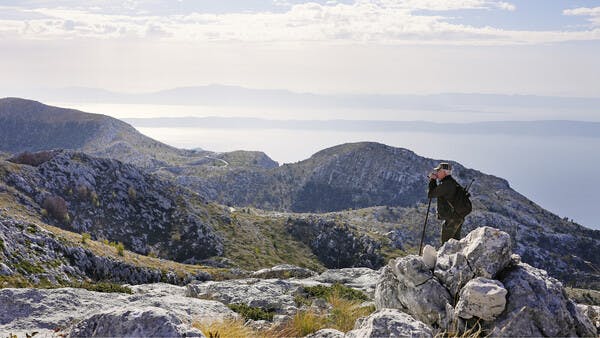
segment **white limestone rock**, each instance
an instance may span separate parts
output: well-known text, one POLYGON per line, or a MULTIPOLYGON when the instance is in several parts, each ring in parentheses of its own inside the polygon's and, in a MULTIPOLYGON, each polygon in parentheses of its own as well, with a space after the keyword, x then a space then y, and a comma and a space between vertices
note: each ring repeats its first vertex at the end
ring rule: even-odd
POLYGON ((120 309, 97 313, 81 321, 74 326, 69 333, 69 337, 205 337, 201 331, 191 327, 183 322, 173 313, 167 310, 156 307, 145 307, 141 308, 133 307, 128 307, 120 309))
POLYGON ((225 304, 245 304, 249 306, 273 310, 279 314, 291 314, 296 313, 297 309, 294 297, 302 292, 302 285, 285 280, 273 279, 263 279, 249 278, 245 279, 218 281, 211 281, 200 283, 195 283, 187 285, 186 295, 190 297, 215 300, 225 304))
POLYGON ((424 264, 432 271, 435 267, 436 262, 437 258, 437 252, 433 246, 429 245, 425 245, 424 249, 423 247, 422 257, 424 264))
POLYGON ((344 338, 346 335, 342 332, 335 329, 327 328, 326 329, 322 329, 318 331, 308 335, 304 338, 344 338))
POLYGON ((356 323, 354 329, 346 334, 346 338, 387 337, 432 337, 433 335, 430 327, 407 314, 396 309, 382 309, 366 317, 360 318, 356 323))
POLYGON ((460 289, 470 280, 476 277, 494 278, 497 273, 509 265, 511 261, 511 244, 510 237, 507 233, 491 227, 481 227, 472 231, 464 238, 459 241, 452 239, 445 243, 440 249, 437 254, 437 259, 434 274, 449 290, 452 295, 457 295, 460 289))
POLYGON ((252 273, 252 277, 257 278, 262 278, 267 279, 278 278, 282 279, 293 278, 306 278, 315 276, 317 273, 311 270, 293 265, 287 264, 281 264, 273 267, 272 268, 262 269, 252 273))
POLYGON ((524 263, 522 263, 505 272, 500 280, 508 291, 506 310, 494 321, 486 324, 491 336, 502 337, 529 336, 596 336, 596 330, 589 318, 583 315, 574 303, 568 299, 561 283, 548 275, 545 271, 532 267, 524 263))
POLYGON ((389 262, 388 266, 384 268, 375 293, 376 309, 391 308, 401 309, 419 320, 431 325, 441 326, 447 323, 446 312, 446 304, 450 303, 452 298, 446 289, 436 279, 419 256, 409 255, 389 262))
POLYGON ((507 291, 500 281, 479 277, 468 282, 463 288, 460 293, 460 298, 456 306, 455 311, 458 316, 465 319, 476 317, 486 321, 493 321, 505 309, 506 303, 506 297, 507 291))
POLYGON ((119 310, 125 308, 134 308, 157 307, 166 309, 187 324, 195 320, 201 320, 205 321, 240 317, 221 302, 184 297, 185 288, 164 284, 150 284, 131 287, 134 291, 132 295, 121 293, 104 293, 72 288, 46 289, 14 289, 8 288, 0 290, 0 332, 27 332, 38 331, 42 333, 50 333, 59 328, 65 330, 72 324, 102 312, 119 310))

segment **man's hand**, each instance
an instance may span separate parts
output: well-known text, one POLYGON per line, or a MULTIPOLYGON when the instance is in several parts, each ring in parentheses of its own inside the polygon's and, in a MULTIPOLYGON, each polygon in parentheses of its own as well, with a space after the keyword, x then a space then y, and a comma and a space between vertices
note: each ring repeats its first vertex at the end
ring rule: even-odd
POLYGON ((429 173, 428 177, 433 180, 433 179, 437 179, 437 174, 434 172, 430 172, 432 173, 429 173))

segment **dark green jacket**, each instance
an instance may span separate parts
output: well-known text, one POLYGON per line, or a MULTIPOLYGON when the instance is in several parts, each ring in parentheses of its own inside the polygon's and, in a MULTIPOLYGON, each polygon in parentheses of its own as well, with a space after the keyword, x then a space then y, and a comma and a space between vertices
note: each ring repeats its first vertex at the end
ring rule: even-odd
POLYGON ((444 220, 452 218, 457 217, 454 213, 453 209, 450 204, 453 200, 456 193, 457 185, 458 184, 450 174, 441 180, 439 185, 435 179, 430 180, 429 185, 428 198, 437 198, 437 213, 438 219, 444 219, 444 220))

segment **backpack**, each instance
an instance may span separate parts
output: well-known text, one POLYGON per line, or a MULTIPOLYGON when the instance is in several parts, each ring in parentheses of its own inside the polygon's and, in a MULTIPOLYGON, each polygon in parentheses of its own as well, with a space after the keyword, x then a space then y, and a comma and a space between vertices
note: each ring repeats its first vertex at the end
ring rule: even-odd
POLYGON ((467 215, 471 213, 472 209, 472 204, 470 200, 470 193, 458 183, 456 185, 456 192, 454 196, 453 200, 450 204, 456 214, 462 218, 466 217, 467 215))

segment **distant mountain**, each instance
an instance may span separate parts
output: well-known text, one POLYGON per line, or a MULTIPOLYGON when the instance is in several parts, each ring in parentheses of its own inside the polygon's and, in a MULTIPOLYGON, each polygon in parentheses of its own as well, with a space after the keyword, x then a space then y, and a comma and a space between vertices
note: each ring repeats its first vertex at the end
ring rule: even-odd
POLYGON ((600 98, 560 97, 528 95, 516 95, 465 93, 450 93, 423 95, 410 95, 390 94, 386 95, 368 94, 338 94, 334 95, 292 92, 287 90, 253 89, 237 86, 212 84, 203 86, 183 87, 145 93, 118 93, 96 88, 74 87, 55 89, 41 89, 18 93, 18 96, 27 96, 49 101, 82 102, 164 104, 183 105, 208 105, 269 106, 310 108, 308 107, 334 108, 373 108, 390 109, 486 112, 491 108, 516 108, 573 111, 589 111, 596 112, 600 102, 600 98))
MULTIPOLYGON (((94 155, 116 159, 148 168, 157 168, 192 163, 211 164, 215 161, 206 157, 217 157, 222 155, 200 150, 181 150, 154 140, 140 133, 127 123, 105 115, 85 113, 81 111, 50 106, 35 101, 17 98, 2 98, 0 102, 0 151, 15 153, 25 151, 47 150, 60 148, 78 150, 94 155)), ((263 164, 269 167, 276 166, 277 163, 265 157, 264 153, 254 152, 246 152, 245 157, 249 165, 263 164)), ((238 161, 238 165, 244 165, 238 161)))
POLYGON ((307 130, 356 131, 385 132, 422 132, 452 134, 494 134, 540 136, 554 137, 559 136, 600 137, 600 122, 593 122, 558 120, 524 121, 505 121, 462 123, 440 123, 421 121, 350 120, 276 120, 256 118, 230 117, 176 117, 172 118, 128 118, 123 120, 137 127, 166 128, 192 128, 249 129, 274 129, 307 130))

